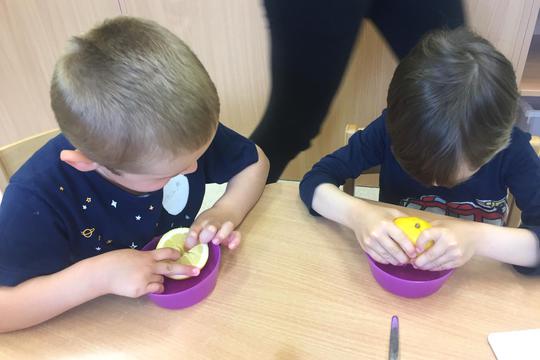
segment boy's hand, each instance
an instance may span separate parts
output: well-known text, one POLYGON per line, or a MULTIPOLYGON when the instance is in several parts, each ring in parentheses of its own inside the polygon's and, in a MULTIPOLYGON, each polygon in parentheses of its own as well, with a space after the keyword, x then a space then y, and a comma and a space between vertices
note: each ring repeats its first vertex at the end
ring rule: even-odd
POLYGON ((176 260, 180 257, 180 253, 176 250, 171 248, 164 248, 151 251, 140 251, 129 249, 117 250, 101 255, 103 262, 99 269, 103 269, 99 275, 106 288, 106 293, 108 293, 135 298, 148 293, 156 293, 163 292, 163 288, 164 275, 184 275, 195 276, 199 275, 200 270, 197 268, 183 265, 172 262, 176 260))
POLYGON ((474 239, 475 229, 474 230, 475 223, 458 220, 448 220, 444 219, 431 222, 432 227, 423 231, 417 240, 416 246, 419 254, 424 250, 425 246, 430 240, 434 240, 434 245, 416 258, 412 263, 416 268, 424 270, 439 271, 455 268, 464 265, 474 255, 475 251, 476 243, 474 239))
POLYGON ((381 263, 397 265, 403 265, 409 262, 409 258, 413 258, 416 253, 414 247, 403 232, 394 224, 393 220, 398 217, 407 216, 400 211, 396 209, 364 203, 362 203, 362 208, 354 212, 355 219, 352 219, 353 229, 357 239, 364 251, 370 255, 374 260, 381 263))
POLYGON ((230 217, 227 212, 222 210, 217 207, 212 207, 199 215, 191 227, 189 234, 186 240, 186 248, 190 248, 196 245, 198 242, 203 243, 207 243, 211 242, 217 245, 221 244, 225 245, 230 249, 235 249, 241 243, 241 236, 240 232, 234 230, 236 225, 230 220, 230 217))

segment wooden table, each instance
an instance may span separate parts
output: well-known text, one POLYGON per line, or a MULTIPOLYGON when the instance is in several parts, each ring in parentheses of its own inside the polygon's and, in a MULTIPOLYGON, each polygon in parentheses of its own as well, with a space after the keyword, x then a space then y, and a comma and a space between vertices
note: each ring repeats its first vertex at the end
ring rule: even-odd
POLYGON ((455 273, 440 291, 430 297, 416 300, 397 297, 381 289, 371 276, 365 256, 350 231, 326 220, 309 216, 298 196, 297 183, 282 183, 269 186, 258 204, 241 227, 245 237, 241 249, 225 254, 216 290, 205 301, 189 309, 174 311, 159 308, 145 298, 136 300, 113 296, 103 297, 83 305, 37 327, 9 334, 0 335, 0 359, 252 359, 256 360, 269 359, 387 359, 390 319, 395 313, 400 319, 400 337, 401 359, 494 359, 486 339, 489 332, 540 327, 540 279, 521 276, 508 266, 485 259, 475 259, 455 273))

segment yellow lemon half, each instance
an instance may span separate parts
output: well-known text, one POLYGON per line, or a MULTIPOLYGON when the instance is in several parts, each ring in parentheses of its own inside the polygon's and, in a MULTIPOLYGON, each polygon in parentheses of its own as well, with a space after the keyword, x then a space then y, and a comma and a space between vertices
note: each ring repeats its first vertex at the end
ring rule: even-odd
MULTIPOLYGON (((185 250, 184 245, 186 239, 189 232, 189 228, 176 228, 164 234, 158 243, 156 249, 167 247, 175 249, 180 252, 181 256, 176 262, 183 265, 193 266, 201 269, 206 265, 209 255, 209 249, 207 244, 199 244, 188 251, 185 250)), ((171 275, 170 278, 177 280, 185 279, 190 276, 184 275, 171 275)))
MULTIPOLYGON (((417 217, 403 217, 399 218, 395 218, 394 222, 406 235, 408 237, 412 244, 416 246, 416 242, 420 234, 423 230, 431 228, 431 224, 426 221, 417 217)), ((424 250, 429 249, 433 245, 433 241, 429 241, 426 245, 424 250)))

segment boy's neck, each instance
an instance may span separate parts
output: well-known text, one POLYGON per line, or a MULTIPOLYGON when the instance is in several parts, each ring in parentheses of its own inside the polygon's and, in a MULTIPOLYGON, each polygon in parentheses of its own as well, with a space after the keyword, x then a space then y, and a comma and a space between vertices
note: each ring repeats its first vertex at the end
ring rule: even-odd
POLYGON ((115 186, 133 195, 140 196, 147 195, 147 193, 145 192, 139 192, 128 188, 124 186, 113 180, 112 176, 111 175, 111 171, 103 167, 98 167, 95 171, 102 177, 110 183, 115 186))

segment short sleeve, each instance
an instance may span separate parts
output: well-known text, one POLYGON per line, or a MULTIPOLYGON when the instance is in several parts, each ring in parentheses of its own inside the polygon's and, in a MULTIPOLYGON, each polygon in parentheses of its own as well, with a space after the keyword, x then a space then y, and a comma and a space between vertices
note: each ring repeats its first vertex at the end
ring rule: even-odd
POLYGON ((258 155, 255 144, 241 135, 219 123, 216 134, 211 144, 208 149, 199 161, 199 165, 204 168, 206 183, 223 183, 227 182, 233 177, 250 165, 255 164, 258 160, 258 155))
POLYGON ((7 188, 0 206, 0 286, 14 286, 31 278, 57 272, 70 265, 70 253, 67 239, 62 229, 61 220, 55 217, 55 213, 49 205, 30 190, 11 183, 7 188))

